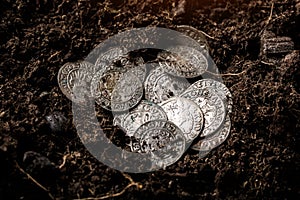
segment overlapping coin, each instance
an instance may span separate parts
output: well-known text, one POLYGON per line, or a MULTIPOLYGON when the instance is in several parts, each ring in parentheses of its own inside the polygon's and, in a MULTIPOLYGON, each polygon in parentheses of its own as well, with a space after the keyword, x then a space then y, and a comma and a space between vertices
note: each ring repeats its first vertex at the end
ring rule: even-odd
POLYGON ((190 87, 184 92, 179 96, 182 97, 189 99, 193 101, 199 106, 202 111, 204 115, 204 127, 202 133, 201 131, 201 136, 207 136, 212 134, 219 130, 224 122, 225 121, 226 113, 225 105, 220 96, 218 96, 216 92, 213 89, 209 88, 198 88, 190 87))
POLYGON ((159 119, 163 120, 167 120, 167 115, 163 109, 158 105, 150 101, 142 100, 139 104, 138 106, 128 113, 122 114, 115 114, 114 119, 114 125, 117 125, 121 127, 125 132, 128 136, 133 136, 136 130, 143 124, 149 121, 157 120, 159 119))
POLYGON ((159 104, 163 109, 166 113, 168 117, 168 120, 172 122, 179 127, 182 131, 185 137, 187 143, 191 142, 199 135, 202 130, 204 122, 204 120, 202 112, 199 106, 192 101, 188 99, 179 97, 173 97, 159 104))
POLYGON ((182 77, 177 77, 166 73, 165 69, 163 69, 167 66, 163 63, 160 63, 160 67, 155 68, 151 71, 146 79, 144 86, 145 88, 145 98, 155 103, 159 103, 164 101, 174 96, 178 96, 180 94, 190 86, 189 82, 185 79, 182 77))

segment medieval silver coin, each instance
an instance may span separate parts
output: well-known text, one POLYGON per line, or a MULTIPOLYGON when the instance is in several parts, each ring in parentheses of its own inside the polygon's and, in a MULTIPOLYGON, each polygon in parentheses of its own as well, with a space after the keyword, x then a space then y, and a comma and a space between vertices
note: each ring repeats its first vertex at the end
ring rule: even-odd
POLYGON ((140 142, 140 153, 147 153, 151 152, 151 158, 153 166, 164 168, 176 162, 182 156, 186 149, 186 142, 182 132, 176 125, 169 121, 163 120, 156 120, 147 122, 138 128, 134 135, 140 142))
POLYGON ((149 121, 161 119, 162 120, 167 120, 167 116, 163 109, 158 105, 152 102, 148 101, 142 100, 139 104, 138 106, 128 113, 122 114, 116 114, 114 118, 114 125, 118 125, 119 126, 125 131, 126 135, 131 136, 133 136, 136 130, 143 124, 149 121))
POLYGON ((190 84, 189 83, 186 79, 174 76, 167 73, 165 71, 162 67, 166 64, 162 64, 162 66, 155 69, 151 71, 145 81, 144 88, 145 86, 145 98, 155 103, 159 103, 164 101, 174 96, 178 96, 180 94, 188 88, 190 84))
POLYGON ((228 88, 222 83, 218 81, 216 81, 212 79, 202 79, 198 81, 197 81, 190 86, 190 88, 202 88, 200 89, 209 88, 213 88, 216 93, 220 96, 227 106, 228 113, 231 113, 232 111, 233 100, 232 99, 232 95, 228 88))
POLYGON ((143 84, 137 76, 130 72, 125 72, 127 73, 122 74, 114 88, 111 95, 111 110, 115 112, 118 112, 127 111, 138 104, 142 98, 143 94, 143 84))
POLYGON ((226 110, 225 105, 223 101, 220 96, 218 96, 214 90, 210 88, 200 89, 202 88, 193 88, 189 87, 185 92, 180 95, 180 97, 183 97, 189 99, 193 101, 199 106, 203 113, 204 117, 204 127, 200 136, 207 136, 212 134, 219 130, 220 128, 223 124, 225 120, 226 114, 226 110))
POLYGON ((193 141, 200 133, 203 127, 204 123, 204 118, 201 110, 200 107, 191 100, 185 98, 179 97, 173 97, 159 104, 163 109, 166 113, 169 121, 173 122, 176 125, 181 129, 185 137, 187 143, 189 143, 193 141))
POLYGON ((83 61, 82 62, 68 63, 65 64, 60 68, 57 76, 58 84, 62 92, 65 96, 71 100, 76 103, 83 103, 85 102, 87 97, 91 97, 90 90, 89 86, 90 88, 91 77, 90 70, 92 70, 95 68, 93 64, 83 61))
MULTIPOLYGON (((208 44, 206 38, 206 37, 203 33, 203 32, 191 26, 185 25, 178 25, 175 30, 182 33, 187 36, 195 40, 207 53, 208 51, 208 44)), ((190 44, 186 44, 189 46, 190 46, 190 44)))
POLYGON ((221 130, 210 136, 206 137, 195 144, 191 147, 193 149, 201 152, 205 152, 210 151, 215 148, 222 144, 227 138, 229 135, 231 127, 231 123, 229 115, 227 115, 226 118, 225 122, 221 130))
POLYGON ((173 46, 175 47, 168 48, 167 51, 160 52, 158 55, 158 61, 160 61, 160 63, 164 63, 164 66, 167 70, 167 72, 173 75, 182 77, 187 78, 194 78, 199 76, 206 72, 208 67, 208 61, 206 57, 205 57, 203 53, 193 48, 186 46, 173 46))

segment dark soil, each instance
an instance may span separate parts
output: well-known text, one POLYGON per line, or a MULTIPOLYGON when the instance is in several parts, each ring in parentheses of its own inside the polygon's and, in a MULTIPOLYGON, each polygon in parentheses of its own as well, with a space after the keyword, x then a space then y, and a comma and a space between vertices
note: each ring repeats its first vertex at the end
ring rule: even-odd
MULTIPOLYGON (((66 199, 97 197, 120 199, 299 199, 299 148, 300 114, 299 17, 300 4, 291 0, 274 0, 273 7, 271 2, 251 0, 189 0, 177 2, 169 0, 126 1, 108 0, 104 1, 88 0, 64 0, 58 1, 36 0, 1 0, 0 5, 0 67, 0 156, 1 164, 0 199, 47 199, 51 198, 66 199), (189 151, 176 163, 160 171, 141 174, 125 174, 107 167, 92 157, 81 142, 72 123, 72 103, 61 93, 56 79, 59 68, 66 62, 84 59, 95 46, 110 36, 133 27, 159 26, 171 28, 180 24, 192 25, 213 37, 208 39, 211 55, 223 76, 224 82, 232 92, 234 101, 231 133, 227 141, 203 159, 199 159, 194 151, 189 151), (288 54, 278 55, 276 64, 264 62, 260 53, 260 40, 264 30, 272 31, 278 36, 286 36, 292 38, 295 50, 288 54), (23 154, 28 151, 34 151, 46 157, 55 164, 56 171, 50 168, 44 173, 37 173, 23 162, 23 154), (68 119, 66 128, 59 131, 52 131, 45 117, 55 111, 60 111, 68 119)), ((104 122, 112 119, 103 117, 104 122)))

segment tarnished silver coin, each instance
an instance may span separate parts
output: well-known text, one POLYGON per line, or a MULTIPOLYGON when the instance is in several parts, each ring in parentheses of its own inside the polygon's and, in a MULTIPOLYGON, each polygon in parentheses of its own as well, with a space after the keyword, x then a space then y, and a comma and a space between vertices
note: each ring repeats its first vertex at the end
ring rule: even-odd
POLYGON ((205 152, 210 151, 215 148, 222 144, 227 138, 229 135, 231 127, 231 123, 229 115, 227 115, 226 118, 225 122, 221 129, 217 132, 210 136, 206 137, 195 144, 191 147, 193 149, 202 152, 202 154, 205 152))
POLYGON ((193 101, 199 106, 203 113, 204 117, 204 127, 202 132, 200 136, 207 136, 212 134, 219 130, 223 124, 225 120, 226 114, 226 110, 225 105, 223 101, 220 96, 218 96, 214 90, 210 88, 203 88, 205 89, 197 88, 192 87, 194 88, 189 87, 186 91, 181 94, 180 97, 183 97, 189 99, 193 101))
POLYGON ((159 104, 163 109, 166 113, 169 121, 173 122, 176 125, 181 129, 185 137, 187 143, 192 142, 200 133, 203 127, 204 123, 204 118, 201 110, 200 107, 191 100, 185 98, 179 97, 173 97, 159 104))
POLYGON ((90 90, 91 75, 91 71, 93 71, 95 67, 93 64, 83 61, 82 62, 68 63, 65 64, 60 68, 57 76, 58 84, 62 92, 65 96, 71 100, 76 103, 83 103, 85 102, 87 97, 91 97, 90 90))
POLYGON ((228 88, 222 83, 218 81, 216 81, 212 79, 202 79, 198 81, 197 81, 190 86, 190 88, 202 88, 200 89, 207 88, 213 88, 216 93, 220 96, 225 103, 227 107, 228 112, 231 113, 232 111, 233 100, 232 99, 232 95, 228 88))
POLYGON ((95 97, 95 102, 103 108, 109 110, 111 110, 111 101, 112 93, 118 81, 122 75, 122 72, 118 71, 108 71, 104 73, 100 71, 99 72, 98 71, 94 77, 93 77, 91 85, 91 93, 93 97, 94 99, 95 97))
MULTIPOLYGON (((203 49, 208 52, 208 44, 206 38, 206 37, 203 33, 203 32, 191 26, 185 25, 178 25, 175 30, 182 33, 187 36, 193 39, 198 42, 203 49)), ((189 46, 194 44, 187 44, 188 46, 192 47, 194 46, 189 46)))
POLYGON ((122 114, 116 114, 114 118, 114 125, 118 125, 119 126, 125 131, 128 136, 133 136, 136 130, 143 124, 149 121, 161 119, 163 120, 167 120, 167 116, 163 109, 158 105, 152 102, 148 101, 142 100, 139 104, 138 106, 128 113, 122 114))
POLYGON ((153 165, 164 168, 176 162, 182 156, 185 151, 186 147, 186 143, 185 138, 182 132, 176 125, 169 121, 163 120, 156 120, 147 122, 138 128, 134 135, 134 137, 138 138, 140 146, 140 150, 139 152, 143 153, 147 153, 151 152, 151 158, 153 165))
POLYGON ((95 63, 95 66, 101 66, 101 69, 104 63, 112 63, 116 62, 116 61, 121 59, 126 53, 126 49, 121 47, 114 47, 105 52, 101 53, 99 52, 98 58, 95 63))
POLYGON ((143 84, 137 76, 130 72, 125 72, 127 73, 122 74, 114 88, 111 95, 111 110, 115 112, 117 112, 126 111, 135 106, 139 103, 142 98, 143 94, 143 84))
POLYGON ((144 88, 145 86, 145 98, 155 103, 159 103, 164 101, 174 96, 178 96, 180 94, 188 88, 190 84, 189 83, 186 79, 174 76, 167 73, 165 71, 163 68, 166 64, 161 64, 161 67, 159 67, 151 71, 145 81, 144 88))
POLYGON ((203 53, 193 48, 186 46, 174 46, 158 54, 158 61, 160 61, 160 63, 164 63, 164 66, 167 70, 167 72, 173 75, 182 77, 187 78, 194 78, 199 76, 206 72, 208 67, 208 61, 206 57, 205 57, 203 53))

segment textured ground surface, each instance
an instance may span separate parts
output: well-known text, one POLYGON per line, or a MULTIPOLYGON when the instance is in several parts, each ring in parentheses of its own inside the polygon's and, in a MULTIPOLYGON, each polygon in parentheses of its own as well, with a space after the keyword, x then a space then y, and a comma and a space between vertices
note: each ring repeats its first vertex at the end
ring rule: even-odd
MULTIPOLYGON (((290 0, 269 2, 250 0, 213 0, 190 0, 173 3, 167 0, 143 1, 128 0, 124 1, 108 0, 104 2, 93 0, 67 0, 51 1, 3 0, 0 4, 0 96, 1 100, 0 113, 0 158, 1 162, 0 181, 0 199, 82 198, 93 197, 109 198, 112 194, 117 199, 219 199, 295 199, 299 198, 299 151, 296 147, 299 143, 300 119, 300 79, 299 56, 299 10, 300 4, 290 0), (231 90, 234 102, 231 134, 226 142, 203 159, 198 159, 194 151, 189 151, 175 164, 165 170, 143 174, 123 174, 101 164, 88 153, 80 141, 72 124, 71 102, 60 92, 56 79, 58 70, 65 62, 83 59, 98 44, 109 36, 132 27, 158 26, 171 28, 180 24, 192 25, 211 36, 208 40, 212 57, 222 73, 224 82, 231 90), (286 56, 281 54, 276 65, 262 61, 259 53, 261 36, 264 29, 272 31, 278 36, 290 36, 295 44, 293 52, 286 56), (48 168, 43 173, 38 171, 39 166, 29 165, 22 161, 25 151, 35 151, 46 157, 55 164, 56 169, 48 168), (51 131, 45 117, 55 111, 61 111, 67 118, 66 129, 58 133, 51 131)), ((110 123, 111 118, 103 114, 102 123, 110 123)))

